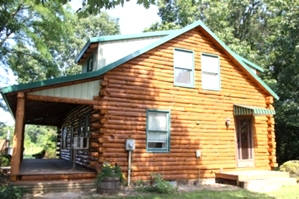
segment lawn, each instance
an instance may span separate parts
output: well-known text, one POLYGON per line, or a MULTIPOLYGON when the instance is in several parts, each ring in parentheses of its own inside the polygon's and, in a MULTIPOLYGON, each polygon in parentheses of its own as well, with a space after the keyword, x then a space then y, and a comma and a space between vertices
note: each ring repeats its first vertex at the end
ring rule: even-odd
POLYGON ((299 199, 299 185, 295 186, 289 186, 283 187, 278 190, 268 193, 260 193, 250 192, 246 190, 242 189, 236 190, 226 190, 222 191, 212 190, 203 190, 188 192, 182 192, 167 194, 142 193, 135 196, 117 196, 111 197, 113 196, 105 197, 101 196, 97 197, 92 197, 92 199, 100 198, 119 199, 174 199, 178 198, 179 199, 232 199, 299 199))

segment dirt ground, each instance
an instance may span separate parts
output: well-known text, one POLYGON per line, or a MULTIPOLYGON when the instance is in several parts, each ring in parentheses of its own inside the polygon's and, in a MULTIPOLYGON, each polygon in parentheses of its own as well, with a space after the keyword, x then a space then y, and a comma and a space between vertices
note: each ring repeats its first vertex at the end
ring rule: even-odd
MULTIPOLYGON (((23 198, 26 199, 36 198, 37 199, 86 199, 94 197, 95 198, 101 198, 101 194, 97 194, 95 190, 91 190, 90 192, 62 192, 56 193, 36 194, 25 194, 23 198)), ((228 185, 218 184, 215 184, 211 185, 196 185, 198 186, 192 185, 179 185, 178 187, 178 191, 180 192, 184 192, 207 189, 208 190, 236 190, 240 189, 239 187, 228 185)), ((137 189, 131 188, 125 188, 116 195, 119 196, 126 196, 139 195, 144 194, 135 190, 137 189)))

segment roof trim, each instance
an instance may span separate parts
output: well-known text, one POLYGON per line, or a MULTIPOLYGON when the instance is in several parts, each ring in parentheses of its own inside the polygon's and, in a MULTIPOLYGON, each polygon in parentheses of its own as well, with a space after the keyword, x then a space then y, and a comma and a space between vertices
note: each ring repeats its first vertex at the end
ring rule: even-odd
POLYGON ((97 37, 91 37, 87 42, 75 60, 76 64, 80 60, 85 52, 92 43, 104 42, 121 40, 132 39, 143 38, 147 37, 164 36, 171 34, 178 30, 170 30, 166 31, 162 31, 148 32, 136 34, 118 35, 105 36, 97 37))
POLYGON ((263 108, 262 107, 258 107, 245 105, 240 105, 234 104, 234 114, 235 116, 242 115, 275 115, 275 110, 263 108))
POLYGON ((30 89, 40 87, 52 85, 74 81, 80 80, 88 78, 96 77, 96 74, 94 74, 98 71, 93 71, 95 72, 90 72, 79 74, 72 75, 54 78, 53 79, 49 79, 36 82, 27 83, 23 84, 19 84, 1 88, 0 92, 3 93, 17 92, 17 91, 30 89))
POLYGON ((1 90, 5 93, 10 92, 43 86, 54 84, 62 83, 70 81, 75 81, 83 79, 88 78, 99 76, 132 59, 160 45, 196 27, 200 26, 228 52, 239 63, 266 91, 276 99, 279 99, 278 95, 267 85, 243 62, 245 59, 242 61, 240 56, 238 56, 225 45, 211 30, 200 21, 197 21, 179 30, 172 31, 172 33, 149 45, 126 56, 114 62, 109 64, 102 68, 97 71, 90 72, 69 76, 62 77, 43 81, 20 85, 16 85, 9 87, 4 88, 1 90))
POLYGON ((239 62, 243 62, 248 65, 250 65, 250 67, 252 67, 261 72, 264 72, 264 69, 250 61, 233 52, 236 58, 238 58, 239 62))

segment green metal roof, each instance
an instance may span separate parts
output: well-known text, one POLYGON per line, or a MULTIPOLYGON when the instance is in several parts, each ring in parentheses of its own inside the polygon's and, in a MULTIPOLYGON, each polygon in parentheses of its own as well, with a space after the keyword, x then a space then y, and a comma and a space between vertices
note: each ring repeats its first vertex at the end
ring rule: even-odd
POLYGON ((148 32, 136 34, 118 35, 105 36, 97 37, 91 37, 87 42, 77 57, 76 56, 75 62, 79 62, 83 55, 90 45, 90 44, 95 43, 104 42, 121 40, 132 39, 142 38, 149 37, 165 36, 170 34, 177 30, 170 30, 168 31, 164 31, 148 32))
POLYGON ((264 72, 264 69, 250 61, 233 52, 234 56, 240 60, 238 61, 241 61, 245 64, 249 65, 249 66, 254 68, 261 72, 264 72))
POLYGON ((275 110, 268 109, 260 107, 251 106, 243 105, 234 105, 234 114, 235 116, 246 115, 273 115, 275 114, 275 110))
MULTIPOLYGON (((46 86, 56 84, 67 82, 80 80, 88 78, 96 77, 105 73, 130 60, 168 41, 180 35, 181 35, 190 30, 197 27, 201 27, 217 41, 227 52, 231 54, 234 59, 238 61, 243 68, 259 83, 266 91, 276 99, 280 99, 279 98, 276 93, 261 80, 244 62, 250 63, 249 61, 242 57, 238 56, 225 45, 213 32, 200 21, 198 21, 179 30, 172 31, 171 34, 168 35, 151 44, 132 53, 114 62, 109 64, 102 68, 96 71, 79 74, 52 79, 47 80, 43 81, 26 84, 16 85, 4 88, 3 88, 1 92, 5 93, 34 88, 42 86, 46 86)), ((163 31, 165 34, 169 31, 163 31)), ((110 36, 113 37, 117 36, 110 36)))

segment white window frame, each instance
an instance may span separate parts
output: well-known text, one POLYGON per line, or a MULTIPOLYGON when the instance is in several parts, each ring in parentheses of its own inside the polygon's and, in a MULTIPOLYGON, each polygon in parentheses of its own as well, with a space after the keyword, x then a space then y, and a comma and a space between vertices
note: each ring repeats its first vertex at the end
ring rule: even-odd
POLYGON ((147 152, 169 152, 170 148, 170 124, 171 124, 170 120, 170 116, 171 112, 168 110, 159 110, 147 109, 146 118, 146 148, 147 152), (152 113, 165 113, 166 115, 166 126, 164 130, 160 130, 150 129, 150 124, 149 115, 152 113), (156 139, 157 143, 161 143, 161 140, 165 142, 165 147, 161 148, 150 147, 149 145, 150 141, 152 143, 154 143, 154 141, 150 139, 150 134, 154 135, 158 135, 160 134, 166 136, 166 139, 157 140, 156 139))
POLYGON ((188 50, 183 49, 175 48, 173 54, 174 72, 174 85, 177 86, 192 88, 194 88, 194 51, 188 50), (178 71, 179 70, 186 70, 190 71, 190 83, 185 83, 177 82, 176 79, 176 71, 178 71), (189 54, 191 55, 191 60, 183 62, 180 60, 177 53, 186 53, 186 55, 189 54), (187 64, 187 65, 184 64, 188 63, 187 64))
POLYGON ((209 90, 213 90, 218 91, 221 89, 220 72, 220 59, 218 55, 214 55, 205 53, 202 53, 201 56, 202 76, 202 89, 209 90))
POLYGON ((87 64, 87 72, 89 72, 93 71, 93 57, 92 55, 90 59, 88 59, 87 64))

